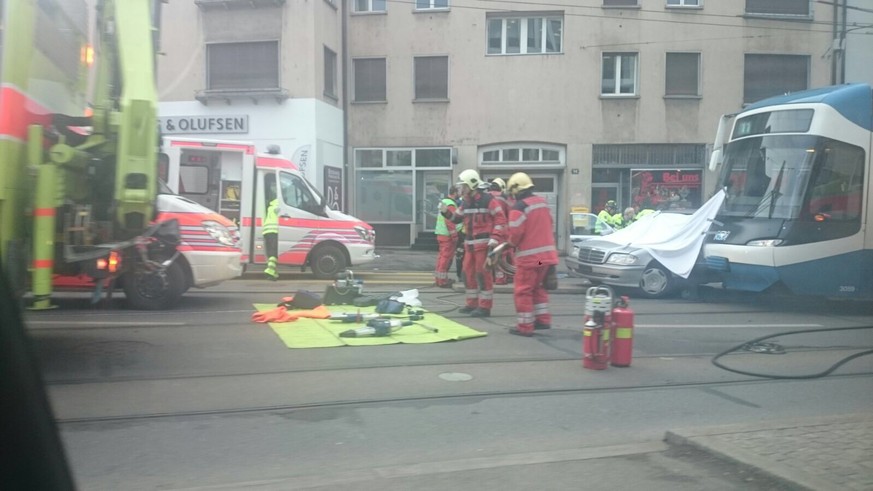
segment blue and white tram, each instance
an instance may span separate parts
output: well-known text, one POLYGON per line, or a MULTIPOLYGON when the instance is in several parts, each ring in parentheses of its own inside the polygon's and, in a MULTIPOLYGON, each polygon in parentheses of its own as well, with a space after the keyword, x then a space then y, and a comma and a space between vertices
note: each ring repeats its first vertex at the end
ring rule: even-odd
POLYGON ((871 146, 873 142, 873 88, 866 84, 848 84, 800 92, 767 99, 749 106, 734 116, 730 136, 724 133, 728 119, 722 118, 710 168, 720 166, 718 188, 726 188, 727 196, 704 247, 703 253, 709 272, 716 272, 726 289, 761 291, 780 283, 796 294, 846 298, 873 299, 873 231, 867 226, 871 200, 871 146))

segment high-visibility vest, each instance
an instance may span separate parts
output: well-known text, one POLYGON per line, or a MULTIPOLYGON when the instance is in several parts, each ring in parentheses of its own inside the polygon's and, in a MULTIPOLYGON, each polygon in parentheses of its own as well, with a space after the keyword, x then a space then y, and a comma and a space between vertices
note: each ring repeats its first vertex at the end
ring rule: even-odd
MULTIPOLYGON (((437 220, 435 228, 435 234, 447 236, 451 234, 448 229, 445 218, 441 213, 437 213, 437 220)), ((447 206, 457 206, 454 200, 450 198, 444 198, 440 201, 447 206)))
POLYGON ((652 209, 642 209, 644 210, 640 210, 640 212, 635 215, 634 220, 635 221, 645 216, 656 212, 652 209))
POLYGON ((262 228, 262 234, 278 234, 279 230, 278 219, 278 200, 274 199, 268 205, 262 228))

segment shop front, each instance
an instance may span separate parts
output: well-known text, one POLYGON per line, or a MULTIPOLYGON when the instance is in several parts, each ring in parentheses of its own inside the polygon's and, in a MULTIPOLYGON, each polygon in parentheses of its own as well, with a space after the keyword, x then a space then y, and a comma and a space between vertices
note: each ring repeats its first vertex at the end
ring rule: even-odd
POLYGON ((637 209, 652 209, 693 210, 701 206, 705 198, 705 180, 706 146, 702 144, 633 144, 629 145, 594 145, 592 164, 592 212, 596 214, 602 210, 608 200, 615 200, 620 211, 631 206, 637 209))

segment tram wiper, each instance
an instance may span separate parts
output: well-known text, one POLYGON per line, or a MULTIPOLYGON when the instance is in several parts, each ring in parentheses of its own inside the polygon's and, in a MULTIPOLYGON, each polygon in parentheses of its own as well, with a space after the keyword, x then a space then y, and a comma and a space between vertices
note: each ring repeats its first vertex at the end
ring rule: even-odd
POLYGON ((783 162, 770 195, 771 196, 769 213, 768 218, 772 218, 777 200, 783 195, 780 191, 786 163, 783 159, 783 162))
POLYGON ((784 160, 772 189, 767 193, 766 193, 762 200, 755 209, 749 212, 746 216, 748 218, 757 216, 765 209, 769 208, 768 218, 772 218, 775 209, 776 203, 783 195, 780 191, 786 163, 784 160))

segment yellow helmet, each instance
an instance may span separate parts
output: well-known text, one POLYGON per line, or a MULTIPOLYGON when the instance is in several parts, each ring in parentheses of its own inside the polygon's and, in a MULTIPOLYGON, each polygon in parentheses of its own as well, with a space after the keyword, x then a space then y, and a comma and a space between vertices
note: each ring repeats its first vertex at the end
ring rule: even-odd
POLYGON ((468 169, 461 172, 459 176, 458 186, 462 185, 467 185, 471 190, 475 190, 481 182, 481 180, 477 171, 472 169, 468 169))
POLYGON ((491 181, 491 189, 493 190, 497 190, 503 192, 506 188, 506 184, 504 180, 500 178, 496 178, 491 181))
POLYGON ((530 177, 526 173, 518 172, 511 176, 507 184, 507 189, 510 195, 514 196, 521 191, 534 187, 534 184, 530 177))

